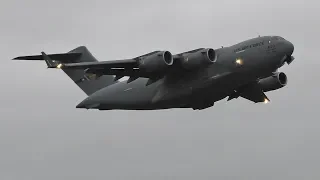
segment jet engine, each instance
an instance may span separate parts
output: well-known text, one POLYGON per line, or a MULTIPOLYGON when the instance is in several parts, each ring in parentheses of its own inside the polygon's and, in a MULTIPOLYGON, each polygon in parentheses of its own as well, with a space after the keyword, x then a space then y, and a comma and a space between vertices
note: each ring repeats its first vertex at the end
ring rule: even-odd
POLYGON ((262 79, 258 82, 260 86, 264 92, 272 91, 283 87, 286 86, 287 82, 287 78, 286 74, 282 72, 278 72, 273 75, 266 78, 262 79))
POLYGON ((159 73, 164 71, 170 66, 173 64, 173 58, 172 54, 168 51, 160 51, 162 52, 157 52, 153 54, 145 56, 140 58, 139 63, 139 68, 144 70, 145 72, 154 73, 159 73))
POLYGON ((193 69, 205 66, 211 64, 215 62, 217 58, 215 50, 214 50, 210 48, 206 48, 208 49, 204 49, 194 52, 190 53, 186 53, 182 55, 181 61, 180 61, 182 65, 185 69, 193 69))

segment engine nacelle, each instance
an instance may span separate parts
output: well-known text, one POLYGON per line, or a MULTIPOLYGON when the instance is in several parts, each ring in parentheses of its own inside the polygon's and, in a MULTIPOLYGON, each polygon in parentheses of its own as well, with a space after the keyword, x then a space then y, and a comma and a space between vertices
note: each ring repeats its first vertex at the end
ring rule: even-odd
POLYGON ((287 82, 287 77, 285 73, 281 72, 277 73, 275 73, 275 74, 269 77, 262 79, 258 82, 263 91, 266 92, 271 91, 282 88, 282 87, 286 86, 287 82))
POLYGON ((187 69, 193 69, 206 66, 207 65, 214 63, 217 59, 216 51, 210 48, 206 48, 208 49, 203 49, 196 52, 183 54, 181 59, 181 63, 184 68, 187 69))
POLYGON ((153 73, 157 73, 164 72, 167 68, 173 64, 173 58, 172 54, 168 51, 162 51, 160 52, 159 52, 140 58, 139 63, 139 68, 145 71, 146 72, 153 73))

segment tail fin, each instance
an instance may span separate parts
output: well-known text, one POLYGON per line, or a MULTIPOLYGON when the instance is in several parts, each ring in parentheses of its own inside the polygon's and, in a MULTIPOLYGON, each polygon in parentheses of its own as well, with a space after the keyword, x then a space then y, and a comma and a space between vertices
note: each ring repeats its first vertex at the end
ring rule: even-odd
MULTIPOLYGON (((63 70, 87 95, 89 95, 105 87, 114 83, 114 77, 110 75, 104 75, 100 77, 97 79, 89 79, 85 76, 85 72, 83 70, 63 69, 63 70)), ((78 57, 72 60, 73 63, 80 62, 96 62, 97 60, 89 51, 85 46, 81 46, 67 53, 78 53, 82 54, 78 57)))
MULTIPOLYGON (((55 68, 60 66, 58 62, 65 63, 69 63, 92 62, 97 62, 97 60, 88 50, 84 45, 72 50, 67 53, 61 54, 50 54, 46 55, 43 51, 42 55, 30 56, 21 56, 14 59, 17 60, 45 60, 46 64, 47 64, 48 68, 55 68)), ((86 76, 84 71, 80 69, 62 69, 74 82, 79 87, 88 95, 90 95, 95 92, 105 87, 114 83, 114 76, 108 75, 103 75, 99 77, 94 79, 90 78, 90 79, 86 76)))

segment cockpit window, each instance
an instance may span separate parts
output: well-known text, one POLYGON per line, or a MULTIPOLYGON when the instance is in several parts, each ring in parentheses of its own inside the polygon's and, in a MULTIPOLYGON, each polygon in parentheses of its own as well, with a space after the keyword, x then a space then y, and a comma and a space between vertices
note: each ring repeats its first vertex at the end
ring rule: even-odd
POLYGON ((273 36, 272 35, 271 40, 283 40, 285 39, 279 36, 273 36))

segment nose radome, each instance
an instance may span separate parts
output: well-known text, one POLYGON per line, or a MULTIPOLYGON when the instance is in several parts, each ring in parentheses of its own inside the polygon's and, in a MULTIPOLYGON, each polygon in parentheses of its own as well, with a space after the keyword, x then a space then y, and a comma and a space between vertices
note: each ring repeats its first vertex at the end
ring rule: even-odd
POLYGON ((294 50, 294 46, 290 41, 286 41, 286 47, 287 45, 286 49, 288 49, 286 51, 288 52, 286 52, 288 56, 291 56, 292 55, 294 50))

